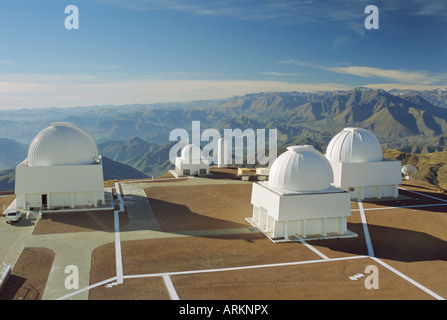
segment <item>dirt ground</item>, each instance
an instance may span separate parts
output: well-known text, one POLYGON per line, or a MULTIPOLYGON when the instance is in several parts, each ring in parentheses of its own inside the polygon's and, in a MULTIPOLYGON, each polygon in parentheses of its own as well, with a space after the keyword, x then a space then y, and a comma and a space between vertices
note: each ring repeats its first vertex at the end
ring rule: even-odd
POLYGON ((4 210, 6 210, 10 204, 14 201, 15 197, 15 195, 1 195, 0 198, 0 215, 2 215, 4 214, 4 210))
POLYGON ((0 300, 41 300, 50 271, 54 257, 54 253, 52 250, 45 248, 24 248, 20 256, 13 269, 9 278, 0 294, 0 300))
POLYGON ((162 231, 167 232, 190 230, 225 229, 247 227, 249 224, 245 222, 244 218, 251 216, 252 212, 251 197, 252 184, 228 184, 224 185, 173 186, 168 186, 153 188, 146 188, 145 191, 162 231))

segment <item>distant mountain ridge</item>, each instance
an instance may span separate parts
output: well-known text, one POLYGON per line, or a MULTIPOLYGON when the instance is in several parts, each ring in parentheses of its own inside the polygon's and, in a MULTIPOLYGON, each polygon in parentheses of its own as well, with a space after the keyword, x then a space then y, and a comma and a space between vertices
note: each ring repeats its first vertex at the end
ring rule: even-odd
POLYGON ((28 146, 11 139, 0 138, 0 170, 8 169, 14 167, 22 161, 24 160, 28 151, 28 146))
MULTIPOLYGON (((144 105, 108 106, 31 110, 22 110, 24 117, 19 117, 20 111, 14 110, 14 119, 7 111, 0 111, 0 137, 14 139, 27 145, 40 130, 54 121, 65 121, 72 122, 89 132, 98 144, 111 141, 123 141, 136 137, 153 144, 162 145, 169 143, 169 133, 176 128, 190 130, 192 121, 200 121, 202 129, 213 128, 220 130, 227 128, 277 129, 281 134, 281 143, 288 143, 296 138, 298 132, 301 136, 304 127, 312 136, 304 137, 320 140, 315 143, 327 143, 327 134, 332 135, 347 126, 359 126, 372 130, 383 143, 394 143, 399 146, 406 137, 414 137, 419 146, 430 144, 434 137, 447 136, 447 108, 436 107, 424 97, 425 92, 408 91, 398 95, 379 89, 357 88, 352 90, 342 91, 324 91, 311 93, 291 92, 283 92, 259 93, 225 99, 161 105, 144 105)), ((444 96, 444 91, 438 90, 444 96)))
POLYGON ((447 88, 438 88, 431 90, 411 90, 393 89, 388 91, 392 94, 401 97, 410 97, 419 96, 423 98, 433 105, 445 108, 447 108, 447 88))
POLYGON ((29 109, 9 111, 0 111, 0 150, 0 168, 14 167, 17 162, 24 159, 27 147, 37 133, 54 121, 65 121, 72 122, 87 131, 97 143, 100 154, 109 159, 128 165, 150 177, 160 175, 173 167, 169 160, 169 149, 175 142, 169 140, 170 132, 175 129, 185 129, 190 135, 192 121, 200 121, 201 131, 210 128, 216 129, 223 135, 223 129, 278 129, 278 150, 294 144, 311 144, 324 153, 327 144, 334 135, 345 127, 362 127, 374 132, 385 149, 396 149, 410 153, 447 151, 447 109, 443 101, 447 94, 446 89, 425 91, 405 90, 385 90, 360 87, 350 90, 323 91, 310 93, 296 92, 261 92, 217 100, 149 105, 99 106, 68 108, 29 109))
MULTIPOLYGON (((113 180, 136 179, 144 179, 149 177, 145 174, 130 166, 112 160, 106 157, 102 157, 103 165, 103 171, 104 181, 113 180)), ((14 190, 15 184, 15 167, 13 168, 0 171, 0 191, 9 191, 14 190)))
MULTIPOLYGON (((264 93, 239 97, 214 106, 215 109, 224 110, 226 114, 235 117, 243 115, 249 119, 254 119, 270 128, 275 123, 282 134, 288 134, 291 128, 298 130, 301 126, 320 133, 322 137, 327 133, 333 134, 348 126, 359 126, 373 131, 383 143, 402 145, 406 138, 413 137, 412 142, 420 145, 425 145, 440 137, 447 135, 447 109, 436 107, 420 96, 411 96, 399 97, 391 94, 384 90, 379 90, 364 88, 358 88, 348 91, 321 92, 312 95, 296 93, 264 93), (271 107, 266 107, 269 102, 271 107)), ((324 143, 328 142, 327 137, 324 143)))
POLYGON ((115 161, 125 164, 134 168, 150 177, 157 177, 174 168, 169 159, 169 151, 172 144, 169 144, 161 146, 147 142, 137 137, 135 137, 124 141, 112 141, 103 143, 98 145, 99 153, 115 161))

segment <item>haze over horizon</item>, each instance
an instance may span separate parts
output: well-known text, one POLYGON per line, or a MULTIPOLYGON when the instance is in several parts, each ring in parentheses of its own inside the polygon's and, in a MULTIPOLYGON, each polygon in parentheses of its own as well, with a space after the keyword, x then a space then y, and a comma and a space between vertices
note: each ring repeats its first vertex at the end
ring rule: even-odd
POLYGON ((349 0, 332 1, 246 0, 241 1, 193 0, 80 0, 75 3, 50 0, 21 0, 4 2, 0 6, 0 28, 2 43, 0 55, 0 109, 85 106, 114 104, 155 103, 214 99, 259 92, 286 91, 346 90, 361 86, 385 89, 399 88, 424 89, 447 87, 447 39, 442 31, 447 28, 447 2, 440 0, 427 2, 416 0, 363 1, 349 0), (364 25, 366 5, 376 5, 379 10, 379 30, 367 30, 364 25), (75 4, 79 11, 79 30, 66 30, 64 23, 68 15, 64 11, 69 4, 75 4))

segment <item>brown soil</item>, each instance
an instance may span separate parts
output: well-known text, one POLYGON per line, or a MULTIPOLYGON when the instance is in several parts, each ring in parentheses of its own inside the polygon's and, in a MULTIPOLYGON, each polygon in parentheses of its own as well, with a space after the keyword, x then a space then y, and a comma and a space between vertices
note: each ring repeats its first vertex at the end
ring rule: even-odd
POLYGON ((166 186, 154 188, 147 188, 145 191, 162 231, 167 232, 191 230, 224 229, 246 227, 249 225, 244 219, 252 215, 251 194, 252 184, 220 184, 218 185, 176 186, 166 186))
POLYGON ((4 213, 4 209, 7 209, 10 204, 14 201, 15 197, 15 195, 7 195, 9 196, 4 196, 0 197, 0 214, 2 214, 4 213))
POLYGON ((45 248, 26 247, 23 250, 12 270, 11 275, 0 294, 0 300, 41 300, 53 261, 55 255, 52 250, 45 248))

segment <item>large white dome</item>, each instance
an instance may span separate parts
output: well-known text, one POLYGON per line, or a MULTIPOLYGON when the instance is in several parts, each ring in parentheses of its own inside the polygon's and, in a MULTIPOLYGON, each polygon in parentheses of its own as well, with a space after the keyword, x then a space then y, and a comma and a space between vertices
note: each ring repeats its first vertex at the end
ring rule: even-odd
POLYGON ((382 161, 383 157, 382 149, 378 140, 374 134, 366 129, 358 128, 344 128, 342 131, 335 135, 329 143, 326 152, 326 157, 329 159, 347 163, 372 162, 382 161))
POLYGON ((325 190, 329 188, 333 178, 333 171, 328 161, 325 157, 311 146, 304 145, 302 146, 292 146, 287 148, 288 150, 282 154, 275 160, 270 169, 269 180, 269 186, 276 189, 295 192, 312 192, 325 190))
POLYGON ((35 136, 30 145, 28 152, 28 165, 32 167, 39 166, 77 165, 93 164, 98 158, 98 152, 96 144, 90 136, 81 129, 70 123, 58 122, 50 125, 35 136))

